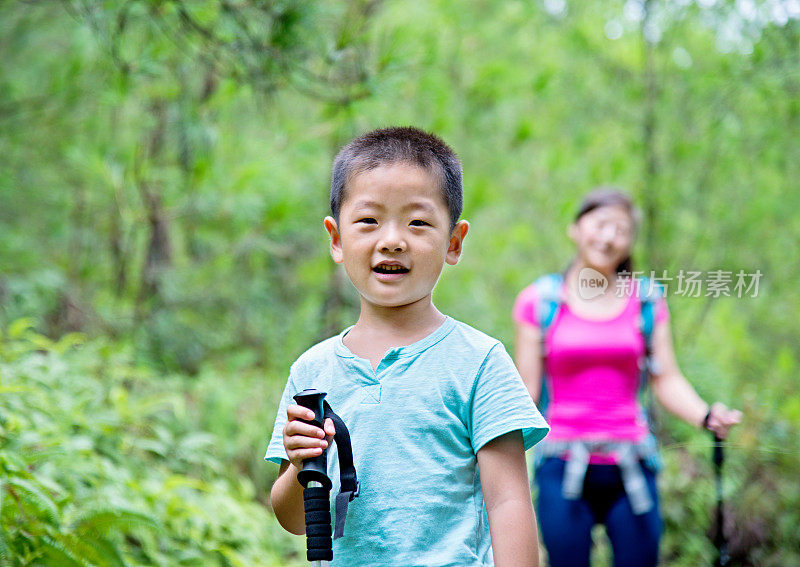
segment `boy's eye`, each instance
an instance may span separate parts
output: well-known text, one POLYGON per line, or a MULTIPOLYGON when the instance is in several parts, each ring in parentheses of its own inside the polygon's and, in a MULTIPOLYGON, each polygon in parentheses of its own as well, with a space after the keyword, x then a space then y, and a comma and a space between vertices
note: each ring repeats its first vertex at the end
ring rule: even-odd
POLYGON ((355 221, 358 223, 373 224, 377 224, 377 220, 375 218, 369 217, 365 217, 355 221))
POLYGON ((430 223, 427 222, 423 220, 417 219, 410 221, 410 226, 430 226, 430 223))

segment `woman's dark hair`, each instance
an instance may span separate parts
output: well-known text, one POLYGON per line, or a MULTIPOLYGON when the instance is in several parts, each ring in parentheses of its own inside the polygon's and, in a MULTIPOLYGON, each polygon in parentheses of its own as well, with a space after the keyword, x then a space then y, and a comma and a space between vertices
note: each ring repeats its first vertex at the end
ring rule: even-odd
MULTIPOLYGON (((628 194, 613 187, 598 187, 586 195, 583 200, 575 217, 575 223, 584 215, 598 208, 606 206, 619 206, 623 208, 628 212, 633 224, 634 234, 637 232, 641 221, 641 213, 628 194)), ((630 255, 622 260, 616 269, 617 274, 625 273, 632 274, 633 270, 633 261, 630 255)))

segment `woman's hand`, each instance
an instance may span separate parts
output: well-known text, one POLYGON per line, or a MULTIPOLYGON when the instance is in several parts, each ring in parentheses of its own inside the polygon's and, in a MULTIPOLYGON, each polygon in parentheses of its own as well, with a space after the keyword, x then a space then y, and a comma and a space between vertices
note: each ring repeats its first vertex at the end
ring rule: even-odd
POLYGON ((710 406, 707 415, 702 424, 705 428, 712 432, 721 439, 725 439, 731 427, 741 422, 742 416, 742 412, 738 410, 728 408, 720 402, 716 402, 710 406))

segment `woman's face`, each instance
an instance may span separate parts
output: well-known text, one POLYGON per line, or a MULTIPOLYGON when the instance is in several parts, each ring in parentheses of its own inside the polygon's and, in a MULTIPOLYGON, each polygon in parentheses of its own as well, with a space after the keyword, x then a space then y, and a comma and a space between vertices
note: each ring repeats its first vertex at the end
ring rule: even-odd
POLYGON ((613 273, 617 267, 625 258, 629 257, 634 240, 635 228, 633 220, 627 208, 621 205, 608 205, 599 207, 581 216, 575 223, 570 226, 568 233, 570 237, 576 244, 578 259, 584 264, 602 273, 613 273))

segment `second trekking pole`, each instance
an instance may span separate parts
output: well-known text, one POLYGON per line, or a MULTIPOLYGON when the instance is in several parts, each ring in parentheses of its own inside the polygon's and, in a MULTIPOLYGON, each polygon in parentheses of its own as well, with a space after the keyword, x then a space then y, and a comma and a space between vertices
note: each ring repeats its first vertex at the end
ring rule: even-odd
POLYGON ((730 556, 728 550, 728 544, 724 532, 724 509, 722 479, 722 469, 724 461, 724 440, 714 433, 713 460, 715 472, 715 488, 717 504, 716 511, 716 531, 714 537, 714 544, 717 549, 717 555, 715 560, 714 567, 726 567, 730 562, 730 556))

